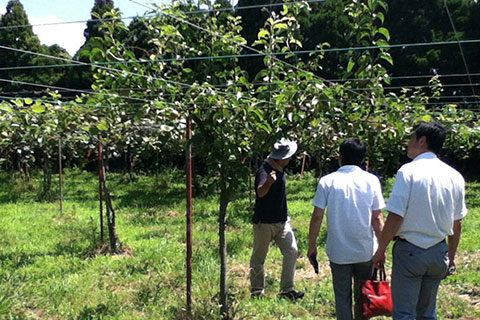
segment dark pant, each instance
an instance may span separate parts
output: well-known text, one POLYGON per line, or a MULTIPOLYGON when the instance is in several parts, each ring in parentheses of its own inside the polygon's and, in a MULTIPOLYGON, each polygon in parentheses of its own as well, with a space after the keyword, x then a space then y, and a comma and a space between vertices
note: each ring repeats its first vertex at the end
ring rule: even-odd
POLYGON ((400 240, 395 243, 393 250, 392 289, 392 297, 394 306, 393 313, 393 319, 397 320, 418 319, 416 320, 437 319, 436 310, 436 301, 438 289, 441 281, 445 276, 448 266, 448 245, 443 241, 427 249, 420 248, 404 240, 400 240))
POLYGON ((352 277, 354 281, 353 287, 354 287, 353 291, 355 302, 355 319, 363 319, 362 314, 362 310, 360 298, 361 296, 361 280, 370 280, 372 275, 373 266, 372 261, 350 264, 337 264, 330 261, 330 265, 333 279, 333 286, 335 295, 336 315, 338 320, 353 320, 352 309, 352 277))

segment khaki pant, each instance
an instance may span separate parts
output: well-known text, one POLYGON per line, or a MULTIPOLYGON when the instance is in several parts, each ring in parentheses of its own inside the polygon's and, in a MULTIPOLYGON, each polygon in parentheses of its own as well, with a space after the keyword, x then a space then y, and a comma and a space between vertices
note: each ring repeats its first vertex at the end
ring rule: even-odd
POLYGON ((298 250, 296 240, 292 229, 289 222, 268 224, 260 223, 253 225, 254 241, 254 245, 252 255, 250 261, 250 273, 251 293, 263 292, 265 284, 264 264, 269 248, 270 243, 274 240, 278 246, 283 256, 283 261, 280 287, 282 292, 287 292, 294 289, 294 281, 296 262, 298 255, 298 250))

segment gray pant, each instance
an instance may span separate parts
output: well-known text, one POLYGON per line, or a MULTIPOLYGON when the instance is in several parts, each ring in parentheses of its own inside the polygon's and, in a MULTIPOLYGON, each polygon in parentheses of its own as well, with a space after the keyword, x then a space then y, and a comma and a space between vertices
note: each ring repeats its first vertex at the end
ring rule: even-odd
POLYGON ((269 224, 259 223, 253 225, 254 239, 254 243, 252 255, 250 261, 250 272, 251 292, 263 292, 265 284, 264 264, 269 248, 270 243, 274 240, 280 249, 283 256, 283 261, 280 288, 282 292, 287 292, 294 289, 294 281, 296 262, 298 255, 298 250, 296 240, 292 229, 288 221, 284 223, 277 223, 269 224))
POLYGON ((338 320, 353 320, 352 309, 352 277, 354 281, 353 287, 354 287, 353 291, 355 302, 355 319, 363 319, 361 301, 360 302, 361 294, 361 280, 370 280, 372 275, 373 267, 372 260, 366 262, 350 264, 337 264, 330 261, 330 265, 333 279, 333 285, 335 296, 336 316, 338 320))
POLYGON ((418 319, 416 320, 437 319, 436 310, 436 303, 438 288, 447 271, 448 265, 448 247, 447 242, 443 241, 427 249, 421 248, 403 240, 400 240, 395 243, 393 250, 392 289, 392 297, 394 306, 393 311, 393 319, 397 320, 418 319))

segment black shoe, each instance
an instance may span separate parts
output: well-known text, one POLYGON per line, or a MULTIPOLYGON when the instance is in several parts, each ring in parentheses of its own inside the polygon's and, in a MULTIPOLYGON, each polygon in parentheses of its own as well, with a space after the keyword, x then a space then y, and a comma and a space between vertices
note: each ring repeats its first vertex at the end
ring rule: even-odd
POLYGON ((280 297, 285 298, 289 298, 287 299, 293 300, 302 299, 304 296, 304 292, 292 290, 291 291, 285 292, 280 293, 280 297))
POLYGON ((251 292, 251 298, 258 298, 260 299, 265 297, 263 290, 261 291, 257 291, 251 292))

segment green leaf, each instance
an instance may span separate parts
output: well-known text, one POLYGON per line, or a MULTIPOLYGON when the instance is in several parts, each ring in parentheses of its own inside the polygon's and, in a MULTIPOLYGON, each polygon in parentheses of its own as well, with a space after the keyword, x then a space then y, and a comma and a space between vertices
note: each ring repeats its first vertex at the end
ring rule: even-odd
POLYGON ((386 28, 382 27, 378 30, 378 33, 381 33, 386 39, 388 41, 390 40, 390 36, 389 32, 386 28))
POLYGON ((37 103, 32 106, 32 108, 33 112, 38 113, 42 113, 46 110, 45 106, 39 103, 37 103))
POLYGON ((97 127, 90 127, 88 130, 90 134, 95 136, 98 135, 99 131, 97 127))
POLYGON ((16 100, 12 100, 13 103, 19 107, 23 107, 24 104, 22 100, 18 99, 14 99, 16 100))
POLYGON ((288 29, 288 25, 285 23, 277 23, 279 24, 275 24, 273 27, 274 30, 281 29, 288 29))
POLYGON ((375 8, 374 7, 373 0, 368 0, 368 5, 369 9, 374 10, 375 8))
POLYGON ((378 12, 376 15, 376 19, 377 17, 381 22, 383 25, 384 21, 384 14, 382 12, 378 12))
POLYGON ((348 64, 347 71, 347 72, 351 72, 354 66, 355 66, 355 62, 352 60, 350 60, 348 64))
POLYGON ((223 117, 227 119, 231 118, 231 111, 230 113, 229 109, 223 109, 223 117))
POLYGON ((388 62, 392 65, 393 65, 393 60, 390 54, 385 52, 384 52, 380 54, 380 58, 388 62))
POLYGON ((0 104, 0 110, 3 110, 10 113, 13 111, 10 104, 5 102, 4 102, 0 104))
POLYGON ((104 55, 103 51, 99 48, 93 48, 90 52, 90 60, 93 61, 99 61, 99 58, 103 57, 104 55), (97 57, 98 55, 98 59, 97 57))
POLYGON ((383 48, 381 49, 385 48, 388 48, 389 47, 389 43, 386 41, 381 39, 377 41, 376 44, 378 46, 383 48))
POLYGON ((262 39, 263 38, 267 39, 269 35, 269 32, 267 30, 263 29, 261 29, 258 34, 258 39, 262 39))
POLYGON ((105 120, 103 120, 99 122, 96 127, 99 129, 97 130, 105 131, 109 129, 108 125, 105 120))
POLYGON ((431 115, 423 115, 425 116, 421 117, 421 120, 425 122, 429 122, 433 120, 431 115))
POLYGON ((25 101, 25 103, 29 105, 33 103, 33 100, 29 98, 26 98, 25 101))

